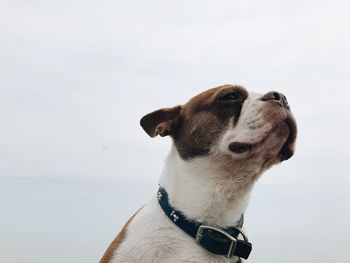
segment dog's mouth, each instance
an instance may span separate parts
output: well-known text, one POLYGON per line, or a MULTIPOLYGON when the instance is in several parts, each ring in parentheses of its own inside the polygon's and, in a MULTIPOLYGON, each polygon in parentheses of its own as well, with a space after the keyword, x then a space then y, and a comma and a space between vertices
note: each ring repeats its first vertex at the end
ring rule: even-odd
POLYGON ((247 152, 251 150, 255 144, 244 143, 238 142, 234 142, 229 145, 229 150, 234 153, 239 154, 247 152))
MULTIPOLYGON (((278 153, 278 157, 279 157, 281 162, 290 159, 294 154, 294 149, 297 131, 296 123, 292 115, 288 115, 287 118, 282 121, 284 126, 288 127, 288 136, 283 145, 278 153)), ((274 129, 271 129, 270 133, 267 134, 263 139, 256 143, 233 142, 229 146, 230 151, 236 154, 241 154, 248 153, 252 152, 252 150, 260 145, 263 145, 268 139, 270 134, 280 128, 278 124, 274 129)), ((285 138, 286 135, 282 136, 285 138)))
POLYGON ((284 121, 287 125, 289 129, 289 134, 286 141, 282 147, 279 153, 279 155, 281 162, 289 159, 294 155, 295 145, 297 130, 296 122, 292 116, 288 116, 284 121))

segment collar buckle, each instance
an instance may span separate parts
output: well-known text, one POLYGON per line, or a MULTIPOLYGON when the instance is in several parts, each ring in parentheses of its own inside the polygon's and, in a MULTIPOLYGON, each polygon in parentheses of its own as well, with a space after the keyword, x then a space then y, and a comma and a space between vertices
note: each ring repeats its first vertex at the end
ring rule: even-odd
MULTIPOLYGON (((204 225, 200 225, 202 226, 199 226, 195 239, 197 244, 201 245, 201 241, 205 230, 217 232, 221 234, 230 241, 230 243, 229 248, 226 255, 227 258, 231 258, 234 254, 236 247, 237 242, 237 238, 234 237, 227 232, 221 229, 210 226, 204 225)), ((248 241, 248 239, 246 235, 243 230, 239 227, 234 227, 243 237, 244 241, 248 241)))
POLYGON ((201 241, 203 236, 204 231, 209 230, 220 233, 221 234, 230 240, 230 244, 229 249, 226 255, 227 258, 231 258, 235 250, 237 239, 235 238, 225 231, 214 227, 203 225, 201 225, 198 230, 195 239, 198 244, 201 245, 201 241))

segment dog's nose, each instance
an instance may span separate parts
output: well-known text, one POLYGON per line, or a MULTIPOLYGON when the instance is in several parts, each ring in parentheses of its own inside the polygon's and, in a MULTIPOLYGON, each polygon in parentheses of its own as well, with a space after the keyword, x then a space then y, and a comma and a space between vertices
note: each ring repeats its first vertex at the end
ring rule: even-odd
POLYGON ((267 93, 261 97, 261 100, 266 101, 272 101, 272 100, 280 102, 282 105, 283 106, 289 110, 290 109, 286 96, 284 94, 274 91, 272 91, 267 93))

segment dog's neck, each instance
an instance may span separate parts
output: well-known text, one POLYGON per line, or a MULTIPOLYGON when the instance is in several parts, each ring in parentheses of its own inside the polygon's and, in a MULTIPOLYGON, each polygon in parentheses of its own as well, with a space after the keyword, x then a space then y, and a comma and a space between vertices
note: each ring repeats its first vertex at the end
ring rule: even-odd
POLYGON ((160 185, 165 188, 168 193, 171 205, 176 209, 180 211, 188 217, 209 225, 220 227, 232 226, 238 221, 245 210, 248 203, 252 184, 247 187, 242 187, 242 176, 234 176, 223 170, 220 164, 207 157, 201 157, 188 161, 184 161, 179 155, 175 147, 173 146, 167 158, 165 164, 160 180, 160 185))

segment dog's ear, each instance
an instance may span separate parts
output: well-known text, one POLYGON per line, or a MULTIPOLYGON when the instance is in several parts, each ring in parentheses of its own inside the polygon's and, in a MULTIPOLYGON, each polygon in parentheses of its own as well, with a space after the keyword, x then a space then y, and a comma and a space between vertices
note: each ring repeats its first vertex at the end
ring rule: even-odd
POLYGON ((162 136, 162 137, 173 134, 175 127, 178 123, 180 117, 182 106, 177 106, 172 108, 165 108, 157 110, 148 114, 141 118, 140 124, 145 131, 150 137, 154 137, 158 135, 162 136))

